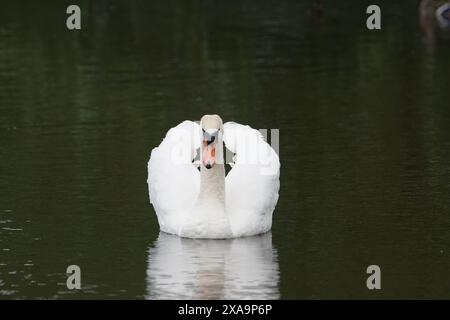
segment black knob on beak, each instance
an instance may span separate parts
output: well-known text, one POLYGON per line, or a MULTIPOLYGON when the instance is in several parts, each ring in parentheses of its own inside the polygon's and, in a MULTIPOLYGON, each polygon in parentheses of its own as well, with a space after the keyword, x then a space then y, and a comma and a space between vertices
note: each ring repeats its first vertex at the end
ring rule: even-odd
POLYGON ((210 132, 204 131, 206 130, 202 128, 203 134, 203 138, 205 142, 206 142, 208 146, 211 144, 212 144, 217 140, 219 131, 218 130, 214 132, 210 132))

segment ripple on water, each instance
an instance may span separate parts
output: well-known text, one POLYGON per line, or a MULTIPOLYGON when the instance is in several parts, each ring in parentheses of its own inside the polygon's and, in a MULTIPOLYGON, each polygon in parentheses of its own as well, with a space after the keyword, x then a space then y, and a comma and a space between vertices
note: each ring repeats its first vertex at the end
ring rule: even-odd
POLYGON ((6 227, 2 227, 2 230, 9 231, 23 231, 23 229, 21 228, 16 228, 6 227))

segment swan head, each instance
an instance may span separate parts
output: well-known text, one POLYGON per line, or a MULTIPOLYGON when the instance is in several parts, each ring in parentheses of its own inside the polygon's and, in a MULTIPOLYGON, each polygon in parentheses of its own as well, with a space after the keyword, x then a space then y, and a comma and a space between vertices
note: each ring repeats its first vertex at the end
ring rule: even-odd
POLYGON ((219 139, 220 139, 223 132, 223 122, 219 115, 204 115, 201 119, 200 124, 202 131, 202 163, 206 169, 211 169, 217 162, 217 152, 219 139))

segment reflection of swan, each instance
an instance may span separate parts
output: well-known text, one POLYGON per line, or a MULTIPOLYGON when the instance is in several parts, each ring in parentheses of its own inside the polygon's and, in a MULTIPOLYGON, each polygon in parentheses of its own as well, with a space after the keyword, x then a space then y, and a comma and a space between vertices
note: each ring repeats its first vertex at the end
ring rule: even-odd
POLYGON ((161 232, 158 238, 149 252, 147 275, 148 299, 279 299, 278 287, 279 275, 276 250, 272 247, 271 234, 267 233, 259 236, 226 240, 201 240, 181 238, 161 232))
POLYGON ((152 151, 148 167, 148 179, 150 200, 155 209, 161 230, 165 232, 191 238, 228 238, 253 235, 266 232, 272 227, 272 214, 278 199, 280 163, 277 154, 264 140, 259 131, 236 123, 222 123, 222 119, 216 115, 205 115, 199 125, 191 121, 185 121, 170 130, 160 145, 152 151), (233 167, 225 179, 225 167, 223 153, 223 141, 229 150, 235 154, 233 167), (200 149, 200 173, 195 167, 192 162, 200 149))

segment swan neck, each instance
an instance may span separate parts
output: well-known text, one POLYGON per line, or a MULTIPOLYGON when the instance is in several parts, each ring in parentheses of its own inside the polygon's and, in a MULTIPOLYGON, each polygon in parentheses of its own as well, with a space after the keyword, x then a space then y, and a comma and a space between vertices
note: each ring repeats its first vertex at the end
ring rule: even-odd
POLYGON ((201 174, 200 189, 199 199, 204 200, 209 199, 218 201, 224 205, 225 203, 225 168, 223 158, 223 142, 218 143, 218 161, 211 169, 207 169, 202 162, 200 169, 201 174))

